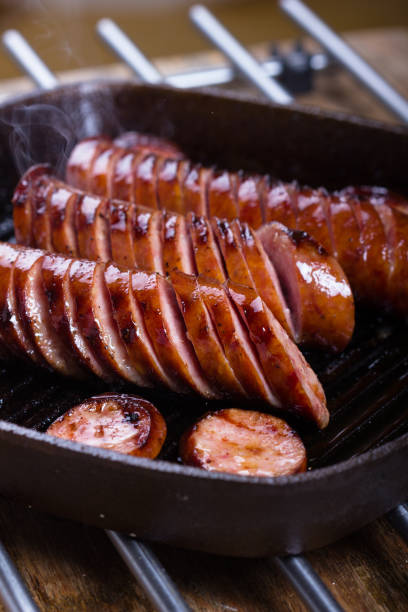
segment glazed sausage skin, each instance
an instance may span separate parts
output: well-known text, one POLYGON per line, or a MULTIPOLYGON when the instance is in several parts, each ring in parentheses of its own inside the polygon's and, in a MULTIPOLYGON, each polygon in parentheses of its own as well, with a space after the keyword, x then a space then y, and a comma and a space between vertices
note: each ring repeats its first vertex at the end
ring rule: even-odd
POLYGON ((229 283, 228 287, 204 277, 187 276, 185 284, 172 285, 171 281, 156 273, 125 270, 111 264, 76 259, 0 242, 0 340, 8 351, 64 374, 84 376, 92 374, 108 381, 125 380, 138 386, 162 385, 178 393, 195 392, 206 398, 239 397, 258 401, 284 411, 292 411, 324 428, 329 418, 323 390, 316 376, 297 348, 255 291, 229 283), (279 377, 265 357, 266 342, 275 347, 273 358, 280 364, 279 377), (223 360, 218 369, 208 362, 208 356, 202 351, 203 341, 212 351, 212 359, 223 360), (198 302, 186 300, 189 283, 194 283, 198 302), (246 304, 238 309, 236 303, 243 290, 248 299, 246 304), (198 311, 205 325, 197 324, 195 316, 198 311))
MULTIPOLYGON (((324 188, 314 189, 299 186, 296 182, 286 183, 273 180, 268 176, 248 176, 244 181, 241 175, 227 172, 218 173, 219 180, 213 180, 206 169, 190 164, 189 172, 177 189, 173 189, 173 197, 166 203, 157 198, 153 204, 157 208, 175 205, 177 210, 185 212, 191 210, 185 187, 192 171, 202 179, 194 182, 204 201, 201 214, 220 216, 218 210, 230 221, 235 218, 247 221, 255 229, 272 221, 277 221, 294 230, 305 231, 337 259, 349 278, 355 296, 360 300, 406 315, 408 308, 407 264, 405 258, 408 248, 408 231, 405 217, 408 206, 408 201, 402 197, 380 187, 349 187, 338 192, 328 193, 324 188)), ((102 137, 77 144, 67 165, 67 181, 76 186, 86 189, 88 185, 88 178, 93 176, 95 162, 109 144, 102 137)), ((117 196, 112 181, 114 162, 107 170, 106 182, 109 186, 109 196, 117 196)), ((143 200, 136 198, 131 188, 126 198, 139 204, 145 204, 143 200)), ((156 174, 152 174, 151 181, 158 186, 161 178, 156 174)), ((135 152, 131 172, 136 172, 137 161, 135 152)), ((119 159, 126 154, 124 149, 116 152, 119 159)), ((178 160, 178 164, 186 164, 186 160, 178 160)), ((108 195, 102 188, 98 193, 108 195)))
POLYGON ((300 243, 284 241, 281 224, 271 223, 264 227, 259 237, 246 223, 207 218, 190 213, 185 217, 179 214, 153 210, 133 204, 89 195, 69 187, 52 176, 47 166, 36 166, 27 172, 16 189, 14 200, 14 215, 16 236, 19 243, 53 250, 76 256, 107 261, 112 260, 121 266, 141 268, 172 276, 176 270, 191 274, 204 274, 222 282, 228 279, 255 289, 289 335, 295 342, 336 351, 342 350, 350 340, 354 327, 354 301, 348 281, 336 260, 313 242, 305 239, 300 243), (38 219, 46 230, 40 232, 31 230, 30 219, 38 219))
POLYGON ((72 408, 49 426, 46 433, 53 436, 78 442, 134 456, 154 459, 159 454, 165 440, 167 431, 165 420, 155 406, 143 398, 125 394, 111 393, 107 393, 92 397, 72 408))
POLYGON ((128 148, 149 153, 165 155, 167 158, 182 159, 185 157, 183 152, 175 143, 168 139, 155 135, 142 132, 131 131, 123 133, 114 140, 114 144, 120 147, 128 148))
POLYGON ((182 435, 179 448, 181 459, 186 464, 198 467, 208 471, 217 471, 252 476, 273 477, 300 473, 305 471, 307 465, 306 450, 299 436, 283 420, 264 413, 230 408, 207 414, 182 435))

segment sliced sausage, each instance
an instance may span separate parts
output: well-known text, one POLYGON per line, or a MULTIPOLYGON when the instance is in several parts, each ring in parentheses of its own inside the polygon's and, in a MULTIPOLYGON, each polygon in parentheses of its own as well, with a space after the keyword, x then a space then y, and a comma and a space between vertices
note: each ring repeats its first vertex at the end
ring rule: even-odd
MULTIPOLYGON (((124 270, 113 265, 72 259, 38 250, 0 243, 0 338, 9 351, 42 365, 68 372, 72 363, 77 363, 80 370, 107 380, 125 379, 141 385, 161 384, 179 392, 194 391, 209 399, 216 398, 226 391, 273 405, 280 409, 287 408, 314 419, 320 426, 324 424, 317 409, 310 409, 311 400, 305 390, 309 385, 318 396, 319 385, 304 365, 303 380, 299 363, 299 352, 279 324, 254 291, 247 288, 233 295, 231 285, 228 292, 222 284, 204 277, 187 277, 184 283, 177 285, 178 295, 169 280, 156 273, 124 270), (259 342, 259 336, 273 339, 281 351, 282 381, 293 381, 284 392, 276 382, 276 366, 271 355, 273 343, 259 342), (258 315, 253 323, 243 305, 241 293, 258 315), (206 346, 216 363, 203 357, 206 346), (49 326, 41 336, 37 335, 41 325, 49 326), (211 377, 218 377, 218 386, 211 377)), ((322 390, 320 410, 324 410, 324 396, 322 390)))
POLYGON ((225 281, 226 277, 226 273, 222 257, 216 242, 210 220, 206 218, 190 212, 187 216, 187 223, 193 247, 194 256, 196 269, 199 274, 207 275, 221 282, 225 281))
POLYGON ((191 344, 187 337, 185 326, 179 310, 173 288, 169 282, 159 275, 154 273, 134 272, 131 278, 132 288, 134 295, 142 310, 145 324, 159 359, 177 392, 185 392, 191 388, 202 395, 211 398, 215 396, 204 376, 191 344))
POLYGON ((290 426, 279 418, 259 412, 230 408, 207 414, 183 435, 180 444, 180 455, 184 463, 210 471, 227 472, 242 475, 271 477, 295 474, 305 472, 307 464, 306 451, 300 438, 290 426))
POLYGON ((114 380, 115 376, 103 353, 103 342, 99 335, 92 308, 91 289, 95 263, 82 260, 72 260, 64 276, 63 283, 65 310, 73 343, 84 361, 95 375, 108 381, 114 380))
POLYGON ((99 255, 98 248, 98 241, 102 235, 106 235, 106 221, 105 217, 102 219, 99 212, 106 201, 97 196, 93 196, 86 194, 80 196, 76 204, 75 225, 76 233, 77 249, 75 255, 81 253, 83 257, 93 260, 97 260, 99 255))
POLYGON ((270 177, 265 177, 261 185, 262 193, 261 201, 263 206, 263 214, 264 222, 278 221, 290 228, 297 228, 298 217, 297 212, 297 208, 295 204, 295 184, 287 184, 280 182, 271 182, 270 177))
POLYGON ((324 392, 317 377, 304 358, 302 354, 286 333, 258 295, 253 290, 228 281, 227 286, 230 295, 248 329, 249 334, 258 354, 266 379, 275 398, 277 398, 276 406, 291 411, 307 420, 317 423, 320 428, 327 426, 329 419, 324 392))
POLYGON ((78 245, 75 224, 75 216, 79 207, 79 203, 81 196, 77 193, 71 191, 62 186, 53 191, 49 201, 49 208, 51 231, 52 250, 59 252, 63 252, 73 257, 78 251, 78 245))
POLYGON ((131 278, 131 272, 119 270, 114 264, 108 264, 105 270, 105 279, 112 303, 114 317, 118 327, 120 336, 133 366, 143 381, 140 385, 150 387, 156 384, 172 388, 172 384, 163 369, 157 357, 150 338, 147 332, 140 306, 134 298, 133 292, 130 288, 131 278))
POLYGON ((236 377, 249 396, 275 405, 280 406, 280 401, 272 392, 267 382, 257 355, 247 330, 241 320, 231 299, 223 286, 207 278, 198 277, 198 285, 202 299, 211 317, 226 356, 233 370, 236 377))
MULTIPOLYGON (((131 267, 135 266, 134 245, 132 227, 132 214, 134 214, 134 206, 129 206, 112 199, 109 203, 109 219, 106 220, 106 242, 110 242, 111 255, 111 259, 119 265, 125 267, 131 267)), ((106 262, 107 258, 101 258, 106 262)))
POLYGON ((118 326, 114 315, 113 306, 106 282, 105 275, 106 264, 97 262, 94 268, 90 296, 92 307, 92 313, 98 332, 98 354, 103 356, 105 362, 116 375, 121 378, 141 386, 145 385, 145 379, 140 375, 134 366, 124 345, 121 339, 118 326))
MULTIPOLYGON (((133 200, 134 188, 134 182, 132 169, 135 158, 134 152, 126 149, 122 149, 111 172, 109 187, 112 196, 120 200, 131 201, 133 200)), ((67 171, 67 181, 69 181, 70 176, 67 171)), ((72 182, 74 185, 79 183, 72 182)))
MULTIPOLYGON (((336 313, 337 302, 331 302, 327 294, 327 308, 322 300, 322 277, 329 283, 331 273, 334 285, 341 278, 343 283, 347 282, 339 267, 329 258, 323 258, 318 246, 309 242, 305 251, 305 242, 284 241, 285 233, 279 240, 275 240, 274 224, 265 225, 260 231, 261 241, 249 227, 236 220, 230 222, 215 218, 211 220, 191 213, 186 217, 165 211, 155 211, 129 203, 77 193, 74 215, 70 214, 65 222, 75 223, 69 234, 69 252, 77 256, 108 261, 112 259, 120 265, 168 274, 177 269, 190 273, 202 273, 222 282, 229 276, 233 281, 255 288, 289 334, 297 341, 337 349, 337 340, 333 341, 333 326, 343 323, 347 326, 338 332, 346 338, 351 336, 353 312, 351 294, 346 298, 350 303, 344 313, 344 321, 336 313), (307 261, 314 257, 316 267, 322 266, 322 276, 315 272, 306 279, 301 273, 305 268, 305 252, 307 261), (321 301, 320 318, 316 317, 316 304, 311 308, 311 300, 321 301), (286 257, 290 266, 286 270, 286 257), (274 267, 280 270, 279 278, 274 267), (328 320, 321 324, 322 317, 328 320), (283 293, 280 285, 286 289, 283 293)), ((396 243, 395 228, 388 219, 387 239, 390 244, 384 259, 389 262, 396 243)), ((46 174, 43 178, 55 187, 53 195, 61 189, 60 182, 46 174)), ((334 226, 333 241, 337 240, 337 230, 334 226)), ((39 180, 37 171, 33 180, 39 180)), ((39 195, 34 201, 42 201, 39 195)))
POLYGON ((176 270, 180 270, 188 274, 196 274, 196 269, 192 244, 188 230, 186 220, 184 216, 163 211, 163 269, 165 274, 171 275, 176 270))
MULTIPOLYGON (((91 191, 94 186, 93 175, 93 168, 95 163, 97 163, 99 156, 103 156, 106 150, 111 150, 113 146, 112 142, 105 138, 92 137, 82 141, 76 145, 72 151, 67 165, 66 172, 67 182, 72 185, 80 186, 86 191, 91 191)), ((108 185, 110 176, 106 176, 103 184, 108 185)))
POLYGON ((43 251, 31 249, 21 249, 18 254, 14 262, 10 277, 8 296, 9 307, 12 314, 10 320, 16 338, 21 350, 37 363, 44 366, 46 363, 41 352, 38 348, 30 325, 29 310, 29 303, 32 298, 29 288, 28 280, 30 269, 36 261, 40 260, 44 253, 43 251))
POLYGON ((350 340, 354 329, 354 304, 350 286, 338 262, 330 256, 304 232, 290 230, 277 222, 258 229, 258 235, 277 272, 285 296, 293 317, 294 327, 298 340, 313 346, 325 346, 329 349, 336 351, 342 350, 350 340))
POLYGON ((107 393, 102 395, 92 397, 71 409, 49 426, 46 433, 53 436, 134 456, 154 459, 159 454, 165 440, 167 431, 165 420, 157 409, 148 401, 138 397, 130 395, 113 393, 107 393))
MULTIPOLYGON (((158 199, 157 178, 157 174, 160 161, 156 156, 140 150, 139 154, 130 154, 131 174, 131 196, 129 199, 137 204, 141 204, 154 209, 160 208, 158 199)), ((116 184, 113 183, 111 189, 112 197, 119 198, 121 193, 116 189, 116 184)))
POLYGON ((168 139, 151 134, 133 131, 128 132, 124 132, 114 140, 115 145, 126 148, 130 148, 138 150, 145 150, 154 153, 163 154, 168 157, 183 158, 184 156, 182 150, 174 143, 168 139))
POLYGON ((162 232, 163 216, 161 211, 153 211, 135 206, 130 209, 130 228, 133 244, 133 252, 136 265, 141 268, 150 271, 156 271, 160 273, 164 273, 163 264, 162 241, 162 232))
MULTIPOLYGON (((182 190, 183 206, 179 210, 225 217, 230 221, 237 216, 247 219, 250 214, 250 222, 256 229, 262 223, 277 221, 293 229, 307 232, 331 254, 337 256, 340 264, 350 277, 353 290, 360 299, 406 314, 408 307, 408 292, 399 287, 397 293, 394 288, 399 279, 394 278, 394 269, 397 265, 395 218, 396 213, 406 214, 408 209, 407 199, 379 187, 348 187, 337 193, 328 193, 323 189, 312 189, 299 186, 296 182, 286 183, 272 180, 269 176, 260 177, 256 175, 243 178, 241 174, 218 170, 214 173, 211 169, 191 165, 182 190), (210 211, 208 206, 211 197, 210 211), (352 232, 347 235, 348 228, 352 232)), ((92 161, 106 145, 105 139, 94 139, 92 146, 89 141, 78 145, 78 153, 75 148, 68 164, 68 177, 77 186, 87 189, 87 177, 84 171, 84 161, 92 169, 92 161), (87 155, 82 152, 86 147, 87 155)), ((404 242, 404 249, 408 249, 408 236, 399 232, 398 243, 404 242)), ((188 159, 178 160, 177 164, 188 164, 188 159)), ((164 157, 157 154, 155 158, 159 161, 164 157)))
POLYGON ((228 277, 234 281, 248 286, 253 287, 253 279, 245 258, 243 254, 241 246, 233 229, 235 224, 232 221, 231 225, 228 221, 216 218, 212 220, 212 225, 217 243, 223 258, 228 277))
MULTIPOLYGON (((237 182, 235 175, 226 171, 214 171, 208 182, 208 190, 207 194, 208 202, 208 216, 211 217, 217 216, 221 219, 233 219, 238 216, 237 195, 236 196, 237 182)), ((186 212, 181 207, 179 212, 186 212)))
POLYGON ((255 232, 246 224, 240 223, 237 219, 234 223, 237 238, 240 242, 241 247, 253 280, 253 285, 267 306, 272 312, 289 335, 294 340, 295 334, 291 313, 283 294, 281 286, 275 268, 267 254, 255 232))
POLYGON ((69 345, 64 340, 63 336, 59 335, 53 325, 51 319, 48 299, 46 293, 49 288, 43 281, 43 268, 45 256, 41 255, 33 264, 29 270, 25 284, 26 291, 25 308, 25 318, 29 323, 30 329, 36 345, 44 359, 53 369, 62 374, 75 377, 84 377, 84 369, 82 369, 74 352, 70 350, 69 345))
POLYGON ((172 276, 172 282, 183 318, 188 332, 188 336, 194 347, 196 354, 201 366, 206 372, 208 378, 220 393, 231 396, 245 396, 246 393, 237 378, 225 354, 217 333, 215 325, 203 300, 196 278, 176 271, 172 276))
POLYGON ((322 189, 318 190, 305 187, 298 188, 296 202, 297 206, 297 210, 296 214, 297 218, 296 225, 288 226, 294 229, 298 228, 307 233, 312 233, 315 240, 329 252, 332 252, 332 241, 330 217, 327 213, 328 200, 327 195, 322 189))
MULTIPOLYGON (((87 360, 83 357, 83 353, 77 347, 72 337, 72 329, 69 324, 69 316, 67 316, 67 298, 64 280, 72 260, 58 255, 50 254, 45 254, 42 260, 42 278, 44 290, 44 295, 48 302, 44 306, 48 311, 48 320, 51 328, 43 331, 50 336, 50 352, 56 350, 52 341, 55 337, 60 339, 66 351, 73 355, 74 360, 78 364, 82 371, 86 371, 88 366, 87 360)), ((43 317, 47 316, 44 312, 43 317)))
MULTIPOLYGON (((208 185, 211 180, 212 174, 213 172, 211 168, 205 168, 199 165, 194 165, 189 168, 188 172, 183 184, 184 213, 191 212, 197 215, 203 216, 208 216, 209 212, 208 205, 208 185)), ((186 164, 182 160, 179 165, 186 164)))
POLYGON ((17 355, 21 354, 25 358, 31 357, 35 360, 34 354, 26 353, 24 344, 20 344, 19 321, 19 317, 17 317, 17 308, 14 287, 14 282, 13 275, 15 262, 21 250, 10 244, 2 244, 0 251, 0 291, 2 299, 0 313, 0 337, 3 345, 17 355))
MULTIPOLYGON (((172 159, 164 159, 158 164, 157 177, 157 191, 158 207, 164 209, 177 212, 183 212, 183 177, 180 176, 178 160, 172 159)), ((144 204, 144 200, 140 200, 140 203, 144 204)))
POLYGON ((238 212, 237 217, 243 222, 247 223, 251 227, 259 227, 263 222, 263 208, 261 199, 263 195, 262 184, 263 178, 256 175, 252 176, 239 173, 237 176, 237 198, 238 212))

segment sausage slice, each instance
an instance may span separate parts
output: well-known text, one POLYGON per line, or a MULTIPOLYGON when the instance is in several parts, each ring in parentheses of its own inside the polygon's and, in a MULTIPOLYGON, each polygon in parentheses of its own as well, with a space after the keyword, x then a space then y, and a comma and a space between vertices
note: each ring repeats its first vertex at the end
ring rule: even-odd
POLYGON ((208 471, 230 472, 235 474, 257 476, 278 476, 295 474, 305 471, 307 465, 306 450, 299 436, 285 421, 271 415, 255 411, 249 411, 231 408, 209 413, 203 417, 189 430, 183 436, 180 443, 180 455, 184 463, 202 468, 208 471))
POLYGON ((168 157, 173 157, 179 159, 183 159, 184 155, 180 148, 173 142, 165 138, 157 136, 157 135, 133 131, 128 132, 124 132, 114 140, 115 145, 126 148, 149 151, 153 153, 164 154, 168 157))
POLYGON ((324 346, 333 351, 342 351, 351 339, 354 328, 354 302, 349 283, 338 262, 304 232, 290 230, 279 223, 272 223, 259 229, 257 234, 275 267, 285 296, 291 311, 297 340, 310 346, 324 346))
POLYGON ((252 341, 255 346, 267 380, 274 395, 278 400, 275 406, 288 410, 316 423, 321 428, 327 426, 329 419, 324 392, 318 379, 295 344, 291 340, 273 315, 254 291, 246 287, 234 284, 228 281, 228 290, 246 325, 252 341))
POLYGON ((153 404, 141 398, 125 394, 108 393, 92 397, 81 404, 71 409, 47 428, 47 433, 54 436, 138 457, 153 458, 157 457, 165 441, 167 430, 165 420, 153 404))
POLYGON ((187 275, 177 271, 172 274, 172 283, 177 297, 178 303, 188 331, 188 336, 194 347, 195 352, 202 367, 211 383, 223 394, 242 397, 247 395, 238 380, 225 354, 217 333, 216 328, 204 303, 195 277, 187 275))

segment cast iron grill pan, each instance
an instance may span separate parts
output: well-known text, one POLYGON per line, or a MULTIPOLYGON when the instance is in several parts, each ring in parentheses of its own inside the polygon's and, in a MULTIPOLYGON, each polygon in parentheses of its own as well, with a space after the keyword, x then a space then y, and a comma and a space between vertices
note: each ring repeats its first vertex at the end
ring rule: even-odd
MULTIPOLYGON (((194 396, 181 397, 167 392, 139 390, 125 385, 109 387, 100 382, 80 383, 23 364, 0 364, 0 487, 3 492, 47 511, 107 528, 131 532, 141 537, 218 553, 251 556, 274 553, 295 553, 327 543, 389 510, 408 495, 408 478, 405 467, 408 456, 408 327, 391 316, 358 307, 356 332, 350 345, 340 356, 309 352, 305 355, 316 371, 326 391, 332 421, 322 433, 291 419, 306 443, 311 471, 306 475, 275 479, 255 479, 208 473, 179 465, 177 448, 180 435, 201 413, 232 404, 204 401, 194 396), (69 408, 90 395, 109 389, 139 393, 154 402, 166 417, 169 433, 159 461, 140 460, 43 436, 48 425, 69 408)), ((62 171, 61 157, 65 158, 77 138, 94 133, 116 134, 120 129, 137 128, 174 138, 195 158, 237 168, 275 171, 281 176, 319 185, 315 175, 324 156, 318 179, 330 187, 352 183, 379 182, 406 192, 405 168, 399 155, 408 150, 408 131, 318 112, 275 107, 246 99, 237 102, 220 95, 172 91, 162 87, 101 83, 61 88, 4 106, 0 113, 5 121, 0 127, 2 173, 0 180, 0 239, 13 241, 10 197, 20 170, 12 166, 10 151, 11 126, 25 108, 25 121, 29 123, 30 150, 25 152, 25 163, 49 160, 62 171), (55 115, 50 107, 73 111, 70 131, 63 127, 65 156, 49 145, 37 116, 55 115), (360 158, 368 144, 372 146, 372 161, 360 158), (36 124, 30 125, 31 105, 36 105, 36 124), (374 175, 368 180, 369 164, 374 175)), ((61 115, 48 130, 58 129, 60 134, 67 115, 61 115)))

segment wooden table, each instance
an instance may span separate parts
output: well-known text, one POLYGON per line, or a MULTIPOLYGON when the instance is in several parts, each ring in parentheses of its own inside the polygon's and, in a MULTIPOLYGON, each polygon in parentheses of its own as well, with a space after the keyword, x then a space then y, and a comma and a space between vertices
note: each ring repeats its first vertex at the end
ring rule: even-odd
MULTIPOLYGON (((104 533, 96 529, 43 515, 4 499, 0 504, 0 536, 29 587, 40 609, 47 612, 96 611, 125 612, 151 610, 151 606, 111 545, 104 533)), ((348 611, 408 611, 408 546, 383 518, 335 544, 306 555, 342 606, 348 611)), ((242 612, 280 610, 303 611, 305 607, 290 585, 269 560, 249 560, 222 558, 155 545, 154 549, 193 610, 242 612)), ((349 38, 355 47, 373 63, 402 93, 408 96, 408 30, 355 31, 349 38)), ((391 121, 396 120, 345 73, 334 69, 316 77, 316 91, 298 98, 303 103, 343 109, 361 114, 391 121)), ((158 61, 160 68, 169 72, 195 65, 212 64, 221 61, 217 54, 202 54, 196 57, 158 61)), ((28 79, 0 83, 0 97, 32 88, 28 79)), ((73 72, 62 75, 63 81, 99 75, 96 68, 91 73, 73 72)), ((128 76, 126 68, 115 66, 103 70, 103 75, 128 76)), ((265 47, 255 49, 261 57, 265 52, 265 47)))

